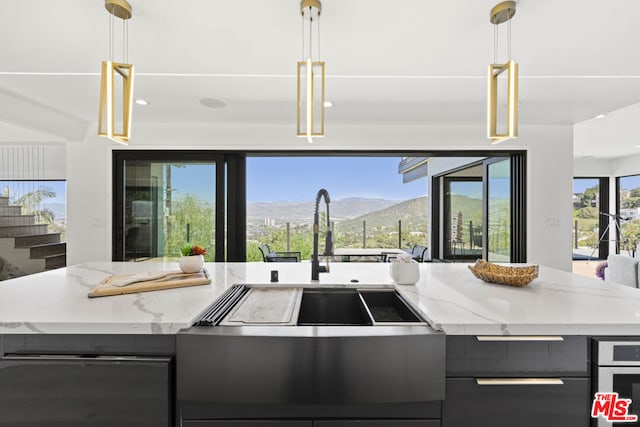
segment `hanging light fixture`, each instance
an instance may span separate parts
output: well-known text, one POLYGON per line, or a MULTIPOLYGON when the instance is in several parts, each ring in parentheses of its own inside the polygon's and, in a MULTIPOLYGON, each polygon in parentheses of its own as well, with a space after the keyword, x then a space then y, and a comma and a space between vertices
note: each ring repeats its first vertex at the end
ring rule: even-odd
POLYGON ((487 126, 488 138, 495 144, 518 136, 518 64, 511 59, 511 18, 516 14, 516 1, 505 1, 492 8, 490 15, 490 21, 494 26, 494 62, 488 68, 487 126), (507 97, 506 130, 502 133, 498 133, 498 81, 500 74, 507 72, 507 97), (498 63, 498 25, 508 21, 508 60, 504 63, 498 63))
POLYGON ((297 63, 297 137, 305 137, 309 143, 313 143, 313 137, 324 137, 324 100, 325 62, 312 60, 313 44, 313 23, 317 22, 317 58, 320 58, 320 31, 319 20, 321 12, 321 4, 319 0, 302 0, 300 4, 302 19, 302 60, 297 63), (305 27, 307 28, 309 43, 305 51, 305 27))
POLYGON ((99 112, 98 135, 106 137, 116 142, 127 145, 130 137, 133 96, 133 90, 134 68, 132 64, 128 64, 128 21, 132 16, 132 8, 126 0, 105 0, 105 7, 110 14, 109 23, 109 60, 102 62, 99 112), (116 17, 122 19, 123 39, 123 60, 119 63, 113 61, 114 41, 113 31, 114 27, 114 21, 116 17))

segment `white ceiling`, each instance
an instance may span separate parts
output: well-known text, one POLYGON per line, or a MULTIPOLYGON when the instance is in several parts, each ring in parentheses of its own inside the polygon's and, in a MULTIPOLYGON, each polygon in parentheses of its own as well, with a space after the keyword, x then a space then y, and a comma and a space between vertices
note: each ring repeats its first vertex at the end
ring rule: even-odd
MULTIPOLYGON (((485 81, 486 66, 493 58, 493 26, 488 23, 488 13, 497 0, 323 0, 321 27, 322 57, 327 63, 327 98, 335 103, 327 112, 326 123, 403 125, 408 124, 485 125, 486 86, 485 81)), ((134 123, 235 123, 295 124, 295 63, 301 56, 301 23, 298 0, 130 0, 135 14, 129 25, 129 56, 136 69, 135 95, 151 102, 147 107, 136 106, 134 123), (200 98, 215 98, 226 102, 226 108, 211 109, 201 106, 200 98)), ((576 124, 640 102, 640 58, 636 48, 640 38, 640 3, 636 0, 519 0, 512 24, 512 53, 520 68, 520 124, 576 124)), ((0 142, 35 142, 49 134, 51 141, 77 140, 96 124, 99 87, 99 65, 108 55, 108 19, 103 0, 30 0, 5 3, 0 33, 0 142)), ((640 153, 628 137, 612 138, 610 126, 626 127, 607 119, 589 122, 590 130, 576 140, 576 156, 616 157, 640 153)), ((640 108, 633 107, 623 116, 627 123, 640 122, 640 108)), ((502 41, 506 34, 500 26, 502 41)))

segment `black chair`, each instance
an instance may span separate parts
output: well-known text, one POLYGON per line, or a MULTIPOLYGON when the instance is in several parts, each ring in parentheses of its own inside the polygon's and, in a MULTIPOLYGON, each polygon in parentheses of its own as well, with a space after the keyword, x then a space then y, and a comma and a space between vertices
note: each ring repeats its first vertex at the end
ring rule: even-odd
POLYGON ((287 252, 278 252, 272 251, 267 244, 263 244, 259 246, 259 248, 262 254, 264 262, 300 262, 301 258, 301 253, 293 251, 287 252))
POLYGON ((397 252, 384 252, 384 250, 381 254, 381 258, 380 261, 383 262, 391 262, 397 258, 398 254, 397 252))
POLYGON ((419 245, 415 244, 417 245, 414 245, 411 251, 411 255, 414 260, 418 262, 423 262, 425 261, 425 257, 428 253, 427 249, 429 249, 425 246, 419 245))

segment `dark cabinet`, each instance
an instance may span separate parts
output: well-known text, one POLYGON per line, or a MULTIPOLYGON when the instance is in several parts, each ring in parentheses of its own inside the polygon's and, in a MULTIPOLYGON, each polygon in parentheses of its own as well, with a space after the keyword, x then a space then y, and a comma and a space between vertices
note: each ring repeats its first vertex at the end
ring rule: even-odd
POLYGON ((440 420, 312 420, 211 420, 187 420, 182 422, 182 427, 266 427, 271 426, 294 427, 440 427, 440 420))
POLYGON ((182 427, 267 427, 271 426, 274 427, 278 426, 287 427, 312 427, 312 420, 189 420, 182 422, 182 427))
POLYGON ((313 427, 440 427, 440 420, 320 420, 315 422, 314 420, 313 427))
POLYGON ((173 425, 172 375, 171 370, 172 359, 168 357, 95 356, 6 354, 0 360, 0 426, 22 426, 77 427, 98 426, 121 427, 160 427, 173 425))
POLYGON ((485 426, 499 427, 503 426, 588 427, 590 423, 590 357, 587 336, 447 336, 447 366, 446 395, 443 404, 442 427, 485 426))
POLYGON ((475 379, 471 378, 456 378, 446 380, 446 396, 443 406, 443 427, 464 427, 472 425, 476 427, 510 427, 515 425, 525 427, 585 427, 589 426, 590 414, 589 397, 591 381, 587 378, 540 378, 536 379, 496 378, 475 379), (546 385, 538 383, 534 380, 547 383, 546 385))

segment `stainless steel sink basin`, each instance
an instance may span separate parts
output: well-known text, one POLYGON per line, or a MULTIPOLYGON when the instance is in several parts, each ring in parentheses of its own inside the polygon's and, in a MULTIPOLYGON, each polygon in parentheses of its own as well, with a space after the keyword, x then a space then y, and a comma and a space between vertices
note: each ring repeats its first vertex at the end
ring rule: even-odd
MULTIPOLYGON (((394 289, 302 288, 299 311, 291 313, 291 324, 273 324, 273 317, 268 324, 247 323, 228 325, 220 320, 229 314, 238 317, 237 302, 249 300, 251 287, 246 285, 244 294, 233 289, 219 299, 196 325, 179 333, 177 339, 177 397, 180 404, 259 405, 262 409, 292 405, 321 413, 326 404, 343 408, 350 405, 392 405, 423 404, 444 399, 445 369, 445 335, 433 330, 394 289)), ((276 305, 266 304, 264 316, 276 305)))
POLYGON ((351 325, 368 326, 373 324, 372 320, 369 315, 358 292, 354 289, 323 289, 305 289, 302 295, 302 299, 297 323, 299 326, 308 325, 351 325))

